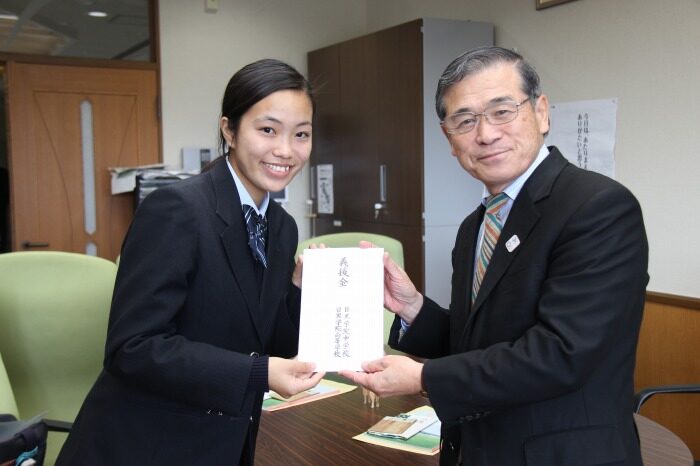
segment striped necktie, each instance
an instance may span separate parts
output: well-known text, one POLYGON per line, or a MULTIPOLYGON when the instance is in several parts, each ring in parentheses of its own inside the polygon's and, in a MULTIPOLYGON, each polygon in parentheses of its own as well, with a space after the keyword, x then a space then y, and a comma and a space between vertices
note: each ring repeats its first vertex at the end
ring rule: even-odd
POLYGON ((478 292, 502 229, 503 225, 497 214, 499 211, 508 200, 508 196, 504 193, 490 196, 487 202, 484 220, 483 237, 478 259, 476 264, 471 297, 472 304, 475 300, 478 292))
POLYGON ((248 243, 254 258, 262 263, 263 267, 267 268, 267 260, 265 254, 266 249, 265 245, 267 234, 267 226, 265 217, 259 215, 252 206, 245 204, 241 207, 243 207, 244 216, 248 232, 248 243))

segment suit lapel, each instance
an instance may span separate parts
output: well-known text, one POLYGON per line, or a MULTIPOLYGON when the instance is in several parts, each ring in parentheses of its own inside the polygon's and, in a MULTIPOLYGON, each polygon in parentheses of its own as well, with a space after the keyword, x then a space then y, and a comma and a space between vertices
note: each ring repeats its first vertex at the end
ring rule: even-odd
MULTIPOLYGON (((453 287, 451 305, 451 341, 455 343, 462 341, 467 327, 467 320, 470 314, 471 298, 471 284, 473 280, 476 243, 480 226, 484 215, 485 209, 484 205, 480 205, 466 220, 461 228, 461 234, 455 246, 453 287), (454 285, 463 283, 470 285, 465 287, 454 285)), ((452 348, 456 351, 459 348, 452 348)))
POLYGON ((262 331, 264 324, 264 318, 261 314, 260 309, 258 284, 256 280, 254 259, 248 246, 247 230, 244 221, 238 193, 233 179, 224 160, 223 160, 210 169, 216 200, 216 213, 226 225, 220 233, 222 245, 226 253, 226 257, 235 280, 244 297, 249 312, 256 328, 258 336, 262 342, 262 331))
MULTIPOLYGON (((527 241, 528 236, 538 221, 540 216, 536 206, 539 201, 549 196, 554 182, 563 168, 568 163, 555 147, 551 147, 549 156, 541 163, 526 182, 515 200, 505 225, 499 238, 477 296, 470 313, 467 325, 471 325, 475 316, 496 286, 527 241), (519 241, 520 245, 510 251, 506 248, 506 243, 516 236, 519 241)), ((466 288, 471 289, 471 280, 466 288)), ((472 272, 469 277, 474 277, 472 272)))

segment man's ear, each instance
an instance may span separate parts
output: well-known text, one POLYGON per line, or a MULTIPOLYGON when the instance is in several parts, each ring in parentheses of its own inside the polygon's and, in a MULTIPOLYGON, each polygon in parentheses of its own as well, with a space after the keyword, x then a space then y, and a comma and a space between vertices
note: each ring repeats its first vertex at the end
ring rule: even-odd
POLYGON ((549 108, 548 97, 543 94, 537 100, 535 107, 535 114, 539 127, 541 134, 545 134, 549 132, 550 127, 549 108))
POLYGON ((220 120, 220 129, 227 144, 231 148, 235 148, 235 136, 234 132, 230 129, 229 124, 229 119, 226 117, 222 117, 220 120))
POLYGON ((449 133, 445 127, 441 124, 440 127, 443 133, 447 139, 450 146, 450 150, 452 155, 456 157, 456 153, 452 141, 452 134, 449 133))

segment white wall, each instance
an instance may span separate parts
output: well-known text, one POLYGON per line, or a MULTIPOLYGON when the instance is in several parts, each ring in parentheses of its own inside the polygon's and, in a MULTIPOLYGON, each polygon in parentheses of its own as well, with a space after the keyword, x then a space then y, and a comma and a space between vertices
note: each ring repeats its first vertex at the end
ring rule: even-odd
POLYGON ((653 1, 623 0, 579 0, 538 11, 531 0, 368 0, 368 31, 374 31, 420 17, 439 17, 493 22, 496 29, 496 44, 517 49, 536 67, 542 79, 544 90, 554 102, 618 97, 616 160, 616 178, 633 191, 642 205, 650 245, 649 290, 700 298, 700 249, 697 238, 700 227, 700 152, 697 134, 700 122, 700 1, 694 0, 653 1))
MULTIPOLYGON (((205 13, 203 0, 160 0, 159 7, 162 101, 163 153, 164 164, 180 166, 182 146, 216 147, 218 143, 218 123, 221 101, 225 87, 232 74, 246 64, 261 58, 279 58, 306 74, 308 51, 364 34, 366 30, 366 0, 219 0, 219 10, 215 13, 205 13)), ((309 236, 309 221, 303 216, 307 213, 305 201, 308 197, 308 166, 289 186, 289 201, 285 207, 296 218, 301 240, 309 236)))
MULTIPOLYGON (((615 97, 619 98, 616 154, 616 178, 636 193, 644 212, 650 244, 650 290, 700 298, 700 255, 695 239, 700 223, 697 213, 700 195, 700 148, 694 137, 700 125, 700 0, 641 2, 637 0, 578 0, 536 12, 533 0, 302 0, 221 0, 218 14, 204 13, 201 0, 160 0, 160 19, 162 70, 164 162, 177 163, 181 146, 215 146, 220 98, 228 78, 238 68, 255 59, 267 56, 283 59, 305 72, 307 51, 420 17, 434 17, 488 21, 496 25, 496 45, 516 48, 537 68, 551 101, 558 102, 615 97)), ((291 199, 288 208, 298 221, 301 239, 308 236, 308 223, 305 218, 308 178, 306 171, 291 184, 291 199)))

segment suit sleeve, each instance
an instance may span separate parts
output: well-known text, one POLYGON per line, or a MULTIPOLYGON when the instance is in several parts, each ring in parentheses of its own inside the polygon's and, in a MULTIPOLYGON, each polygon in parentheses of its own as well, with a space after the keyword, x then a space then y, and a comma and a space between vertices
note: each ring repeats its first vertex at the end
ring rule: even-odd
POLYGON ((449 312, 427 297, 424 297, 424 304, 414 321, 404 335, 399 340, 399 331, 401 327, 401 319, 396 315, 391 329, 388 344, 393 348, 421 358, 439 358, 449 354, 449 338, 444 337, 449 334, 449 312))
POLYGON ((252 361, 248 355, 233 352, 207 343, 191 341, 177 332, 178 313, 188 298, 189 278, 197 266, 199 223, 194 213, 201 209, 193 193, 163 187, 150 194, 138 209, 124 243, 113 299, 106 345, 105 369, 129 384, 170 399, 205 408, 213 408, 236 416, 251 393, 246 392, 252 361))
POLYGON ((488 412, 543 400, 565 394, 579 388, 610 352, 619 349, 618 343, 636 338, 645 288, 648 278, 646 271, 648 250, 640 206, 628 190, 616 185, 599 192, 583 203, 564 225, 549 254, 548 269, 540 288, 536 322, 514 341, 503 341, 482 349, 465 352, 427 361, 424 367, 423 380, 431 401, 441 419, 449 421, 474 413, 488 412))

